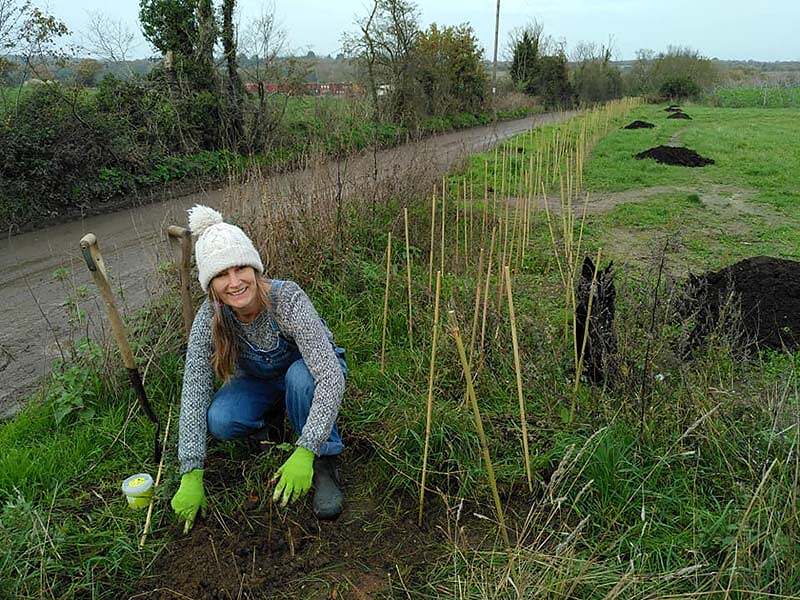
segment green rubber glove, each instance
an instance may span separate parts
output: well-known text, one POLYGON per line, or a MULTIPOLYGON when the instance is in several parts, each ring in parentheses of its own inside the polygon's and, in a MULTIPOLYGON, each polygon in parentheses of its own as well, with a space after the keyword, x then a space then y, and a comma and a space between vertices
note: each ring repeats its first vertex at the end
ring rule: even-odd
POLYGON ((193 525, 197 513, 200 508, 205 509, 207 506, 203 484, 203 469, 195 469, 183 474, 181 479, 181 483, 178 490, 171 500, 171 506, 179 518, 185 521, 184 533, 187 533, 193 525))
POLYGON ((277 471, 272 479, 273 484, 279 478, 272 500, 276 502, 282 497, 281 505, 285 507, 288 502, 293 502, 309 491, 312 483, 314 453, 303 447, 297 447, 289 458, 277 471))

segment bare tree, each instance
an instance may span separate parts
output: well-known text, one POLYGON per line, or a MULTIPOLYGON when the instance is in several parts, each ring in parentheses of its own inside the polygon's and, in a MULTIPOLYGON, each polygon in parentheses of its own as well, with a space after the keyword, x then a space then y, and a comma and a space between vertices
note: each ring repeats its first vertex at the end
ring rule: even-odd
POLYGON ((64 36, 69 35, 70 31, 65 24, 52 15, 25 2, 20 24, 16 29, 15 33, 18 37, 13 47, 15 52, 22 56, 26 74, 30 73, 41 79, 52 79, 51 66, 56 65, 63 65, 67 63, 72 49, 67 49, 60 45, 58 40, 64 36))
POLYGON ((524 26, 517 27, 511 30, 508 35, 504 52, 504 57, 506 61, 512 61, 515 49, 526 33, 533 45, 537 56, 544 56, 549 54, 557 47, 557 43, 552 36, 544 34, 544 24, 534 19, 524 26))
POLYGON ((131 53, 140 46, 136 34, 127 23, 121 20, 115 20, 100 11, 90 11, 89 20, 83 35, 86 50, 99 59, 105 62, 114 62, 123 63, 129 60, 131 53))
POLYGON ((27 14, 31 6, 29 1, 20 2, 19 0, 0 0, 0 55, 15 48, 18 42, 18 28, 25 14, 27 14))
POLYGON ((418 117, 420 96, 416 87, 416 66, 415 46, 420 34, 418 6, 410 0, 374 0, 369 16, 358 22, 359 33, 343 37, 343 49, 366 68, 368 81, 373 97, 373 102, 377 100, 383 85, 388 86, 388 95, 391 101, 392 117, 398 121, 410 122, 418 117))
POLYGON ((608 65, 615 51, 613 36, 609 36, 608 43, 604 45, 595 42, 579 41, 573 50, 570 54, 571 61, 575 63, 580 63, 592 61, 598 61, 608 65))
POLYGON ((274 2, 270 1, 262 4, 259 12, 242 31, 240 49, 250 60, 248 68, 242 70, 250 84, 255 84, 255 92, 259 97, 252 120, 252 124, 248 129, 251 138, 248 142, 251 148, 262 149, 270 146, 278 126, 284 118, 288 103, 288 95, 280 92, 270 92, 267 88, 267 82, 283 84, 279 87, 291 89, 297 84, 303 81, 307 72, 306 63, 295 59, 283 58, 289 51, 287 47, 288 35, 276 17, 274 2))
POLYGON ((258 15, 250 21, 248 26, 242 31, 240 48, 247 56, 255 59, 255 63, 246 73, 248 77, 257 82, 267 78, 276 77, 278 70, 278 57, 286 51, 287 34, 275 17, 275 6, 274 2, 262 4, 258 15))
POLYGON ((377 60, 377 46, 373 34, 373 25, 378 9, 378 4, 376 0, 369 15, 364 19, 357 22, 361 35, 344 35, 342 43, 344 55, 354 56, 366 71, 366 78, 375 114, 375 119, 379 121, 378 82, 376 70, 377 60))

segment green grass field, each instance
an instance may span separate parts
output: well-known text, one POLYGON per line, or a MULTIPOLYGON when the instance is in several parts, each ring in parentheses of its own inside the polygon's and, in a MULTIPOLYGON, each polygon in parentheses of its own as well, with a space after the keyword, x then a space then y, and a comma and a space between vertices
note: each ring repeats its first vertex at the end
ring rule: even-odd
MULTIPOLYGON (((120 369, 97 370, 106 361, 91 348, 50 382, 21 415, 0 429, 0 597, 116 598, 168 589, 193 597, 176 572, 208 558, 209 579, 219 569, 237 573, 219 597, 244 597, 513 598, 798 597, 800 590, 797 495, 800 405, 796 389, 800 354, 771 352, 747 358, 721 333, 689 363, 677 355, 686 331, 669 319, 669 307, 658 305, 658 325, 651 329, 656 250, 666 236, 682 236, 669 265, 671 276, 683 277, 689 267, 712 267, 760 253, 797 258, 800 138, 797 111, 718 109, 689 105, 692 121, 666 121, 660 106, 642 106, 615 120, 586 163, 586 188, 599 209, 588 216, 582 248, 617 264, 617 332, 622 360, 617 387, 574 386, 572 336, 565 332, 564 294, 544 213, 535 213, 524 260, 515 268, 513 285, 534 482, 529 492, 521 452, 521 433, 508 311, 495 279, 491 279, 485 356, 475 384, 513 548, 508 553, 498 538, 491 495, 453 341, 446 327, 441 333, 435 385, 426 512, 422 529, 416 523, 432 320, 432 298, 427 286, 431 199, 401 196, 382 206, 348 213, 345 242, 316 262, 313 281, 301 281, 348 354, 351 373, 342 412, 348 509, 337 524, 319 528, 309 516, 309 501, 282 512, 269 502, 268 476, 287 454, 281 447, 256 456, 237 443, 212 445, 206 471, 211 510, 189 538, 182 537, 167 504, 177 486, 174 431, 154 517, 154 530, 143 552, 136 548, 144 517, 127 509, 118 488, 125 475, 151 468, 149 426, 133 404, 120 369), (674 138, 718 162, 702 169, 668 167, 632 159, 633 153, 674 138), (394 246, 385 374, 380 369, 385 249, 390 229, 394 246), (412 264, 413 342, 408 336, 402 206, 409 208, 412 264), (618 128, 638 117, 658 124, 654 131, 625 131, 618 128), (639 393, 646 363, 650 391, 644 404, 639 393), (271 569, 262 580, 249 574, 251 569, 271 569)), ((466 172, 450 174, 442 306, 454 309, 465 338, 470 330, 482 229, 484 160, 494 184, 494 152, 474 157, 466 172), (468 215, 471 246, 455 255, 455 225, 468 215), (477 197, 471 213, 461 194, 465 183, 477 197)), ((140 317, 134 330, 140 364, 148 364, 147 388, 163 416, 179 395, 181 369, 178 301, 172 295, 140 317)), ((515 166, 528 165, 542 142, 579 125, 578 121, 507 142, 515 166)))
POLYGON ((685 243, 675 258, 694 268, 716 268, 725 262, 760 254, 800 259, 800 185, 800 146, 789 141, 800 137, 799 111, 792 109, 721 109, 690 105, 684 109, 694 120, 667 120, 661 107, 646 107, 630 116, 657 124, 654 130, 618 130, 598 144, 586 173, 587 189, 607 201, 623 196, 627 202, 615 206, 605 215, 592 219, 592 226, 609 245, 624 241, 631 252, 640 251, 652 242, 651 233, 672 234, 685 243), (647 148, 674 141, 715 160, 716 164, 698 168, 685 168, 659 164, 651 160, 636 160, 633 155, 647 148))
POLYGON ((715 106, 729 108, 800 108, 800 86, 792 87, 744 87, 716 88, 708 97, 708 101, 715 106))

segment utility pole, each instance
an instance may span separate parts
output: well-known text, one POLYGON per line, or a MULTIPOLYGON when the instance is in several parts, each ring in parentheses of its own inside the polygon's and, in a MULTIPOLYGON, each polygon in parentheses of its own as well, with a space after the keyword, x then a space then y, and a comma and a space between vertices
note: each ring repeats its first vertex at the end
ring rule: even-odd
POLYGON ((496 11, 496 22, 495 27, 494 48, 493 69, 492 82, 492 98, 493 110, 496 117, 496 92, 497 70, 498 37, 499 30, 500 0, 497 0, 496 11))

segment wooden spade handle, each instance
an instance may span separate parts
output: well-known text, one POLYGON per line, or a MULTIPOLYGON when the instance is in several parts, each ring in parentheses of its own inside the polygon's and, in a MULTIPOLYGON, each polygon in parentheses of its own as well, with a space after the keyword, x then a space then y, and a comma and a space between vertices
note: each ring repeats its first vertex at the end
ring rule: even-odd
POLYGON ((90 232, 81 239, 80 245, 84 259, 91 274, 106 304, 108 315, 117 344, 120 350, 125 367, 130 370, 136 368, 132 352, 129 345, 121 318, 115 302, 102 256, 100 252, 96 236, 90 232))

